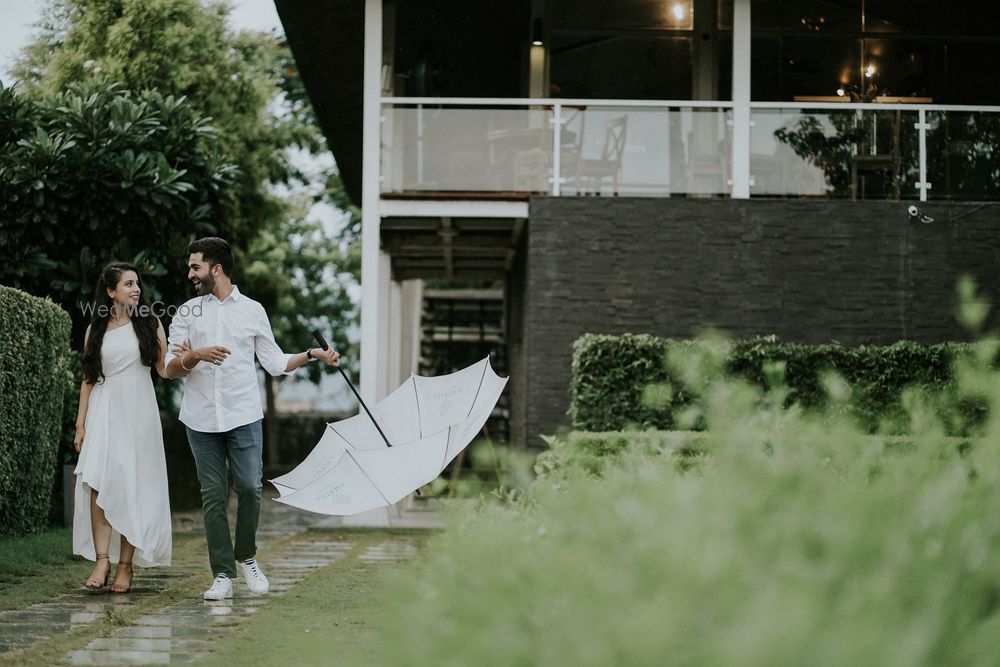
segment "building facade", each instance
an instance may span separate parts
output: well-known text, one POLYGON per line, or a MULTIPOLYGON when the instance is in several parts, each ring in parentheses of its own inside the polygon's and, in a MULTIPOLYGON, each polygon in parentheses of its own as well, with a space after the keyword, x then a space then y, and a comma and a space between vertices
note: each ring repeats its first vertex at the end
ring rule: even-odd
POLYGON ((513 443, 535 446, 565 422, 572 341, 584 333, 645 332, 683 338, 715 325, 737 336, 768 334, 802 342, 883 343, 905 338, 929 343, 963 336, 953 320, 957 277, 968 272, 994 297, 998 247, 995 203, 1000 196, 1000 84, 990 71, 1000 60, 1000 10, 986 3, 871 0, 534 0, 463 2, 456 0, 275 0, 291 47, 350 194, 363 208, 362 386, 369 398, 379 399, 420 365, 420 318, 426 281, 503 289, 503 357, 510 376, 510 432, 513 443))

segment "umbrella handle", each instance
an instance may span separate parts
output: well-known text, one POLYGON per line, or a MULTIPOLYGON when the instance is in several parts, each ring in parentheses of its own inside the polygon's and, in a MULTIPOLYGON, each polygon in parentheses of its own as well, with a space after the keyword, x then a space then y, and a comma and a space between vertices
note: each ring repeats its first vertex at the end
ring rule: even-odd
MULTIPOLYGON (((343 369, 338 366, 338 369, 350 388, 378 431, 388 447, 392 447, 391 444, 357 390, 343 369)), ((329 349, 329 345, 319 330, 313 330, 313 336, 321 348, 325 351, 329 349)))

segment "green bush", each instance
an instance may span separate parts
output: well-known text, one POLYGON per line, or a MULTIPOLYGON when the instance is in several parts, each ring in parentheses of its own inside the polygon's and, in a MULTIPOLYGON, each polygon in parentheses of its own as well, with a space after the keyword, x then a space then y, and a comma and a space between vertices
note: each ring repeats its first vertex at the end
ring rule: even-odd
POLYGON ((698 432, 642 431, 588 432, 574 431, 559 436, 543 437, 549 448, 540 453, 535 461, 534 470, 537 478, 552 480, 571 477, 579 473, 601 477, 608 468, 620 466, 624 460, 637 456, 669 455, 677 457, 679 465, 690 465, 693 459, 701 455, 706 434, 698 432))
MULTIPOLYGON (((968 344, 949 343, 927 346, 904 340, 887 346, 844 347, 838 344, 806 345, 780 342, 772 337, 717 343, 669 340, 648 335, 585 335, 575 342, 573 351, 570 418, 574 429, 589 431, 613 431, 635 426, 655 429, 703 428, 702 421, 683 414, 698 388, 671 370, 670 357, 676 363, 705 345, 718 345, 725 358, 725 371, 766 390, 777 373, 788 388, 786 400, 808 409, 822 409, 827 405, 829 380, 832 372, 848 383, 852 396, 847 410, 871 432, 883 427, 893 430, 905 414, 901 403, 905 389, 915 387, 947 392, 952 386, 951 365, 958 355, 969 353, 968 344)), ((982 412, 974 397, 969 400, 953 426, 958 435, 982 412)))
POLYGON ((47 523, 60 442, 62 437, 64 409, 73 375, 69 345, 70 321, 68 314, 53 303, 0 285, 0 534, 5 536, 32 532, 44 527, 47 523))
MULTIPOLYGON (((772 373, 768 390, 726 372, 726 357, 705 344, 675 369, 689 383, 699 380, 687 407, 703 414, 705 430, 695 436, 704 455, 694 469, 679 467, 666 436, 640 433, 569 436, 588 457, 576 458, 585 469, 592 454, 604 460, 599 477, 580 472, 539 481, 522 496, 449 515, 449 528, 431 541, 424 556, 393 575, 377 603, 380 607, 381 664, 458 666, 673 665, 938 667, 1000 664, 1000 513, 1000 420, 984 421, 972 447, 959 447, 947 435, 941 407, 920 393, 906 391, 900 401, 908 436, 872 436, 839 406, 847 398, 833 387, 824 409, 806 410, 786 399, 793 389, 772 373)), ((975 345, 954 365, 954 405, 974 395, 984 399, 992 415, 1000 404, 1000 374, 990 368, 996 344, 975 345)))

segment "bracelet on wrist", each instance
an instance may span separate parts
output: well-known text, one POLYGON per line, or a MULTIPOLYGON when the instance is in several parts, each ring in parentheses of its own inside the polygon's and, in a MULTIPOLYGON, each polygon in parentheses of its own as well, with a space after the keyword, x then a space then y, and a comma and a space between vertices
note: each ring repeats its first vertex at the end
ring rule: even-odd
POLYGON ((307 362, 311 362, 317 358, 312 354, 312 348, 308 348, 306 352, 307 362))
MULTIPOLYGON (((187 372, 190 372, 194 367, 193 365, 191 368, 187 368, 184 363, 184 360, 183 355, 180 359, 182 369, 187 372)), ((197 361, 196 359, 196 364, 194 365, 197 365, 197 361)))

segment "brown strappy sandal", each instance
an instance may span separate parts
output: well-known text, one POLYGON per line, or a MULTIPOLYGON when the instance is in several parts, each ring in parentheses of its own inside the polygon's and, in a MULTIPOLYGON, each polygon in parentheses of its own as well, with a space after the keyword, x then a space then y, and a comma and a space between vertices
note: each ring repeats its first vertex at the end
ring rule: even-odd
MULTIPOLYGON (((92 577, 85 582, 85 587, 90 590, 99 590, 105 587, 107 584, 110 573, 110 561, 108 564, 108 569, 104 576, 103 582, 92 577)), ((109 556, 106 554, 97 554, 95 558, 95 564, 101 560, 109 560, 109 556)))
POLYGON ((132 562, 130 561, 126 562, 120 561, 119 562, 116 568, 115 579, 110 589, 112 593, 120 594, 129 593, 131 590, 134 573, 132 569, 132 562), (122 590, 116 590, 115 585, 117 584, 119 572, 123 566, 128 568, 129 581, 127 587, 122 590))

